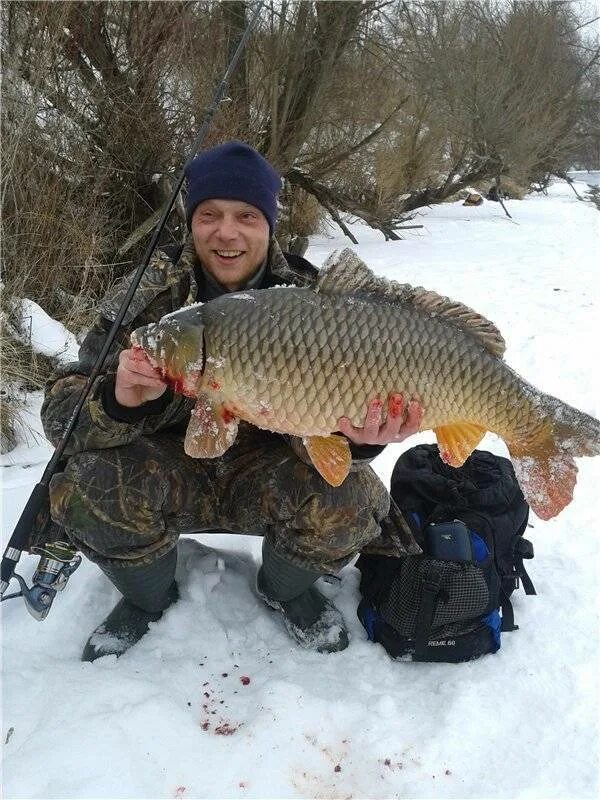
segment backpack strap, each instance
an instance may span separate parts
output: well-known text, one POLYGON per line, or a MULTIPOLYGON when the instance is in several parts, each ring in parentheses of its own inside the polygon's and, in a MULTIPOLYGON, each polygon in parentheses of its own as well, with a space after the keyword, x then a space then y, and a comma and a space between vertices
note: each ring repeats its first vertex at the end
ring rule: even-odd
POLYGON ((517 569, 518 575, 522 582, 526 595, 537 595, 536 591, 532 581, 527 572, 523 563, 523 559, 532 559, 534 556, 534 550, 533 545, 529 540, 519 537, 515 545, 514 553, 515 563, 517 569))
MULTIPOLYGON (((534 557, 534 550, 533 545, 530 541, 525 539, 519 534, 515 535, 513 555, 515 566, 515 574, 509 578, 503 578, 502 580, 512 580, 514 584, 510 591, 518 588, 520 581, 527 596, 537 594, 533 583, 527 572, 523 563, 523 559, 530 559, 534 557)), ((514 611, 506 588, 502 585, 500 593, 502 616, 502 625, 501 630, 504 632, 509 631, 518 630, 518 626, 514 622, 514 611)))
POLYGON ((501 588, 500 594, 501 612, 501 632, 511 632, 519 629, 519 626, 514 623, 514 611, 509 597, 504 588, 501 588))
POLYGON ((422 596, 416 621, 415 650, 415 654, 417 657, 426 655, 434 615, 441 586, 442 578, 442 574, 441 570, 437 564, 431 563, 428 568, 423 584, 422 596))

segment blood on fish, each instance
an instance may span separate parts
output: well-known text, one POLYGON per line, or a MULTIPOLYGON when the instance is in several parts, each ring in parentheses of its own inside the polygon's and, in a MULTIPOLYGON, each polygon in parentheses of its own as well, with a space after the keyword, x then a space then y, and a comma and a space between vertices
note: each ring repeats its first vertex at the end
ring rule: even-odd
POLYGON ((235 419, 235 415, 231 413, 228 409, 224 408, 223 407, 221 414, 223 421, 227 424, 231 422, 235 419))
POLYGON ((157 368, 155 370, 170 388, 176 393, 182 394, 191 398, 195 397, 195 393, 187 387, 183 378, 179 376, 170 375, 164 368, 157 368))
POLYGON ((218 391, 221 387, 220 383, 213 379, 208 380, 208 386, 213 389, 213 390, 218 391))
POLYGON ((402 414, 404 406, 404 401, 402 395, 398 394, 391 394, 389 402, 389 413, 392 418, 398 418, 402 414))

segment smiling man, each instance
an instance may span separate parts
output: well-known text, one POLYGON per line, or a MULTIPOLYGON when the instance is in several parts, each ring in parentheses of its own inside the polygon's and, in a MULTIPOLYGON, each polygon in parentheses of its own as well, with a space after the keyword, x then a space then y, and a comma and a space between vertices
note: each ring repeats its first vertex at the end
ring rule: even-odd
MULTIPOLYGON (((219 459, 192 459, 184 453, 183 438, 194 402, 168 389, 141 352, 128 346, 131 331, 191 302, 205 302, 240 288, 261 289, 280 284, 312 286, 319 271, 303 258, 282 253, 274 236, 280 178, 272 166, 255 150, 241 142, 230 142, 203 153, 188 164, 186 210, 190 236, 183 247, 166 247, 156 252, 129 309, 102 376, 97 379, 72 438, 64 471, 55 475, 50 488, 52 517, 75 545, 99 567, 124 596, 89 638, 82 656, 88 662, 108 654, 119 655, 132 646, 179 596, 175 579, 177 540, 181 534, 215 530, 263 536, 263 562, 257 576, 257 594, 279 613, 289 633, 298 644, 326 653, 345 649, 349 641, 342 614, 313 586, 320 575, 336 573, 367 545, 388 552, 401 550, 405 527, 386 490, 368 463, 388 442, 397 442, 419 429, 421 407, 396 395, 389 398, 384 422, 383 401, 375 397, 365 411, 364 427, 355 427, 346 419, 339 420, 339 430, 350 439, 354 468, 341 487, 331 488, 312 467, 300 439, 285 437, 241 423, 235 444, 219 459)), ((49 440, 59 441, 128 285, 128 280, 100 305, 100 315, 81 347, 78 362, 52 377, 47 390, 41 417, 49 440)))
POLYGON ((244 202, 228 200, 211 199, 203 201, 194 211, 191 222, 192 235, 197 256, 203 268, 219 286, 231 292, 247 286, 248 282, 256 273, 256 264, 260 265, 264 272, 269 244, 269 227, 264 214, 254 207, 244 202))

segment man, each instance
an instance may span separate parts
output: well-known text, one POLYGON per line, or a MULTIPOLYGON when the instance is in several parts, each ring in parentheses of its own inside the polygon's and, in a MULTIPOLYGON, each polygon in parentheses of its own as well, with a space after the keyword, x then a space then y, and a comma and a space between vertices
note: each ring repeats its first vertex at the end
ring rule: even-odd
MULTIPOLYGON (((266 603, 279 611, 290 634, 299 643, 326 653, 345 649, 349 641, 341 614, 313 585, 320 575, 338 571, 365 545, 393 530, 388 493, 367 463, 386 443, 401 440, 417 430, 421 416, 419 404, 409 403, 406 416, 389 414, 382 425, 382 400, 370 402, 362 428, 341 418, 338 429, 352 442, 354 469, 340 488, 331 488, 312 467, 300 441, 242 424, 235 444, 218 460, 196 460, 184 455, 183 439, 193 402, 167 388, 143 354, 128 347, 131 331, 189 303, 214 299, 224 293, 244 288, 260 289, 279 284, 311 286, 318 270, 302 258, 282 254, 274 237, 280 178, 270 164, 248 145, 232 141, 203 153, 188 164, 186 212, 191 235, 183 248, 165 248, 156 252, 127 313, 102 377, 98 377, 72 437, 65 471, 54 476, 50 488, 52 516, 79 549, 98 565, 124 596, 84 646, 83 660, 90 661, 109 653, 119 655, 138 640, 178 596, 175 576, 177 539, 183 533, 220 530, 264 536, 263 561, 257 577, 257 591, 266 603)), ((42 411, 45 432, 52 442, 59 439, 126 291, 128 280, 100 306, 100 315, 81 347, 78 362, 51 380, 42 411)), ((393 397, 389 407, 398 408, 398 397, 393 397)))

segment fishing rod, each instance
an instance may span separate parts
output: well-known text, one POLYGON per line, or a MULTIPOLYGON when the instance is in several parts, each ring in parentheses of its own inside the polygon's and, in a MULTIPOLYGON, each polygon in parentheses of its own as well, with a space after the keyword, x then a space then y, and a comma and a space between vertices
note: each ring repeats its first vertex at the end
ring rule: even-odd
POLYGON ((156 226, 141 263, 136 271, 99 355, 92 369, 64 433, 40 479, 34 488, 19 518, 3 555, 0 567, 0 597, 2 601, 22 596, 29 612, 38 620, 43 620, 47 616, 57 592, 64 588, 70 576, 81 563, 81 558, 68 542, 53 542, 40 549, 42 554, 37 568, 32 578, 32 587, 28 587, 26 581, 15 570, 22 553, 28 544, 31 532, 40 513, 48 502, 50 480, 60 465, 68 443, 93 384, 101 371, 108 353, 159 240, 162 232, 184 182, 186 169, 201 147, 218 106, 222 102, 225 91, 259 16, 265 0, 259 0, 216 91, 169 199, 156 226), (5 596, 10 582, 14 577, 20 585, 20 591, 5 596))

